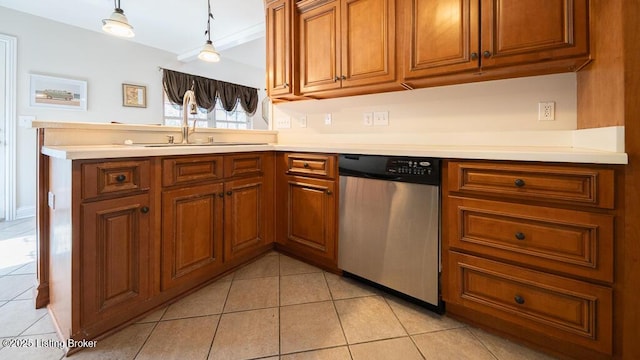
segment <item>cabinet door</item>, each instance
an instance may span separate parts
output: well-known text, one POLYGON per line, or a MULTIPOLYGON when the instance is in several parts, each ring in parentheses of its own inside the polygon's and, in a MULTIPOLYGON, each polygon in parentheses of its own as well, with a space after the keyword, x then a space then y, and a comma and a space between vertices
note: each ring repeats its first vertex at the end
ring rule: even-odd
POLYGON ((286 246, 290 247, 301 256, 336 261, 336 210, 335 182, 326 180, 314 179, 292 176, 287 176, 287 194, 286 192, 288 227, 285 242, 286 246))
POLYGON ((340 29, 339 2, 335 1, 304 12, 300 14, 300 93, 305 93, 324 90, 336 89, 341 87, 340 75, 340 57, 339 36, 340 29))
POLYGON ((341 11, 341 31, 340 31, 342 51, 340 76, 342 80, 342 87, 358 86, 381 83, 395 80, 395 0, 343 0, 341 11))
POLYGON ((408 79, 453 73, 470 70, 477 69, 479 65, 478 54, 479 45, 478 0, 403 0, 402 5, 404 14, 403 27, 405 32, 404 77, 408 79))
POLYGON ((482 28, 482 68, 488 68, 498 66, 535 62, 579 56, 588 54, 588 0, 482 0, 481 6, 482 10, 481 20, 482 28))
POLYGON ((267 216, 265 202, 265 196, 262 176, 253 178, 230 181, 225 183, 225 223, 224 227, 225 247, 225 261, 229 260, 247 253, 260 247, 265 244, 265 223, 267 216))
POLYGON ((108 329, 118 324, 117 319, 122 318, 122 314, 130 314, 131 319, 136 316, 135 305, 145 301, 149 294, 149 230, 150 225, 149 202, 149 194, 141 195, 94 202, 81 205, 81 225, 80 278, 80 287, 79 292, 81 307, 81 327, 87 329, 108 329))
POLYGON ((283 95, 288 95, 293 93, 292 68, 292 19, 291 15, 292 9, 292 0, 278 0, 268 4, 266 9, 267 37, 267 89, 270 97, 275 97, 283 95))
POLYGON ((224 196, 222 183, 218 183, 184 188, 162 192, 162 257, 161 284, 163 290, 185 284, 191 288, 195 283, 209 279, 222 263, 223 237, 223 208, 224 196))

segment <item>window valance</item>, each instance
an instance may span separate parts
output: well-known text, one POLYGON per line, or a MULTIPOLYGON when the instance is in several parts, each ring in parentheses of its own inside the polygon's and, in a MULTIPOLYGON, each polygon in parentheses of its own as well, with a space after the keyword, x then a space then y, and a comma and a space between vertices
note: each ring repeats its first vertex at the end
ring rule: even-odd
POLYGON ((169 100, 173 103, 181 105, 185 92, 190 89, 193 83, 198 106, 207 109, 208 113, 214 109, 216 102, 216 98, 220 98, 223 108, 227 111, 232 111, 238 102, 249 115, 254 114, 257 108, 258 102, 258 89, 232 83, 207 78, 166 69, 163 69, 163 88, 169 100))

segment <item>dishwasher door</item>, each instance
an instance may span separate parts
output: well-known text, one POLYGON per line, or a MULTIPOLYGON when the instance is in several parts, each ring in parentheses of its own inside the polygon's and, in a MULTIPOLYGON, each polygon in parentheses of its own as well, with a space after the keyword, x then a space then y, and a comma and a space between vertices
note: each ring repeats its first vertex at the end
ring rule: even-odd
POLYGON ((439 293, 438 282, 440 266, 439 215, 439 203, 440 195, 438 186, 382 180, 348 176, 340 176, 339 239, 339 267, 345 271, 421 300, 435 306, 439 306, 439 293))

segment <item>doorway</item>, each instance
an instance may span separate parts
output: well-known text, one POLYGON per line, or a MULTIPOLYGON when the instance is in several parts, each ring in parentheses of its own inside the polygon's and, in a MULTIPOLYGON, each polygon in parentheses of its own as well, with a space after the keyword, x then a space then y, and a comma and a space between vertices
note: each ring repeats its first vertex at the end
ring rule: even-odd
POLYGON ((2 175, 0 175, 0 220, 11 220, 15 219, 16 211, 15 179, 16 175, 15 156, 16 124, 16 73, 17 53, 16 49, 17 39, 11 36, 0 34, 0 169, 2 169, 2 175))

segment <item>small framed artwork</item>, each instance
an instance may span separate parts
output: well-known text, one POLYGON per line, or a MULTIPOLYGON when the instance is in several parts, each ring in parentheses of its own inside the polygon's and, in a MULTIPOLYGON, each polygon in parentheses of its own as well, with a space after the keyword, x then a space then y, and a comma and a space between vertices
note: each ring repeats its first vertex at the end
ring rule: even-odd
POLYGON ((87 81, 69 79, 35 74, 30 74, 30 106, 57 109, 62 109, 87 111, 87 81))
POLYGON ((123 106, 130 107, 136 107, 145 108, 147 107, 146 98, 146 86, 129 84, 122 84, 123 102, 123 106))

